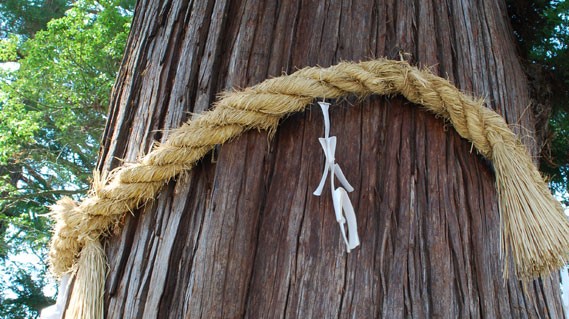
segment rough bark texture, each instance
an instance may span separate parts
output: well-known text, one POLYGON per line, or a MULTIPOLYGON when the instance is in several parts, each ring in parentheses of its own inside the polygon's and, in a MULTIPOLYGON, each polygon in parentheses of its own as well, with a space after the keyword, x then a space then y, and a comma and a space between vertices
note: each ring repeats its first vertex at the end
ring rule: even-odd
MULTIPOLYGON (((194 170, 169 183, 155 201, 126 218, 122 232, 106 241, 110 268, 106 286, 106 312, 108 318, 544 318, 562 318, 557 277, 523 286, 514 279, 503 282, 499 254, 499 218, 491 165, 471 151, 471 146, 440 120, 400 98, 371 97, 362 101, 340 101, 331 108, 332 134, 338 137, 337 161, 356 190, 350 196, 358 214, 361 247, 347 255, 334 216, 330 193, 315 198, 312 194, 322 174, 324 160, 317 138, 324 134, 319 108, 286 118, 271 141, 264 132, 249 132, 207 156, 194 170)), ((110 169, 125 161, 133 161, 194 113, 207 109, 221 90, 248 86, 307 65, 327 66, 343 60, 360 60, 383 56, 399 59, 400 55, 449 79, 464 91, 483 97, 525 137, 531 148, 534 120, 528 106, 527 83, 518 62, 504 4, 494 0, 465 1, 403 0, 367 1, 239 1, 141 0, 138 4, 125 59, 113 95, 111 112, 104 138, 100 168, 110 169)))

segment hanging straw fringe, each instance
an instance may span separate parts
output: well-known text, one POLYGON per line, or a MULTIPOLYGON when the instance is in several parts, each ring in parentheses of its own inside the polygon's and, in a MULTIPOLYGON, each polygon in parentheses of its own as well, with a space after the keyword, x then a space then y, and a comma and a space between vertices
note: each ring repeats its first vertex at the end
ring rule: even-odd
MULTIPOLYGON (((217 144, 222 144, 249 129, 268 130, 270 135, 274 133, 281 118, 291 113, 301 111, 317 97, 340 98, 348 95, 365 96, 372 94, 389 96, 399 94, 450 122, 461 136, 471 142, 482 155, 494 162, 502 225, 501 239, 504 265, 512 256, 516 275, 523 280, 546 274, 562 266, 569 255, 569 223, 556 200, 552 196, 526 150, 500 115, 485 107, 482 100, 476 100, 462 93, 447 80, 411 66, 407 62, 381 59, 359 63, 342 63, 326 68, 313 67, 302 69, 290 75, 271 79, 241 91, 223 93, 211 111, 204 112, 174 131, 166 141, 135 164, 117 169, 111 181, 102 185, 76 207, 65 198, 53 212, 57 221, 50 254, 52 269, 55 274, 62 274, 71 270, 81 249, 86 250, 92 243, 87 245, 83 237, 88 234, 100 236, 116 225, 124 215, 154 198, 163 185, 181 172, 188 170, 217 144)), ((100 259, 94 270, 82 253, 76 280, 83 281, 82 277, 100 270, 100 259)), ((503 275, 508 276, 506 266, 503 275)), ((81 290, 90 288, 85 284, 81 290)), ((96 278, 105 279, 99 274, 96 278)))
POLYGON ((92 240, 88 240, 82 250, 76 267, 75 280, 68 308, 65 313, 65 318, 72 319, 80 318, 85 319, 102 319, 104 312, 104 286, 106 271, 106 262, 105 253, 98 238, 92 240))

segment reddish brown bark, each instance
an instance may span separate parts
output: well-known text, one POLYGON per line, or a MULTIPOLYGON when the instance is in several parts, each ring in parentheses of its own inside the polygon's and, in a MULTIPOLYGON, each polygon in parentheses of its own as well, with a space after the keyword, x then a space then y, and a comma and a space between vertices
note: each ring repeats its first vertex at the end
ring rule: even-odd
MULTIPOLYGON (((534 282, 524 291, 516 280, 503 281, 499 256, 499 220, 491 165, 471 150, 471 146, 440 120, 398 97, 371 97, 362 101, 335 102, 331 110, 332 134, 338 137, 337 160, 355 189, 351 196, 358 216, 361 247, 347 255, 333 213, 331 195, 313 196, 325 163, 317 138, 323 135, 319 108, 286 118, 271 141, 264 132, 250 132, 217 149, 189 173, 168 184, 156 200, 127 218, 121 234, 107 240, 110 270, 106 286, 106 312, 108 318, 457 318, 509 318, 562 317, 557 278, 534 282)), ((142 1, 138 3, 125 59, 113 95, 110 117, 104 139, 100 168, 109 169, 120 164, 119 158, 132 161, 188 118, 190 112, 198 113, 208 108, 221 90, 253 85, 265 79, 309 65, 327 66, 343 60, 360 60, 383 56, 399 59, 401 55, 449 79, 463 90, 482 97, 531 141, 534 126, 526 80, 517 58, 504 4, 499 1, 428 1, 396 0, 374 1, 142 1)))

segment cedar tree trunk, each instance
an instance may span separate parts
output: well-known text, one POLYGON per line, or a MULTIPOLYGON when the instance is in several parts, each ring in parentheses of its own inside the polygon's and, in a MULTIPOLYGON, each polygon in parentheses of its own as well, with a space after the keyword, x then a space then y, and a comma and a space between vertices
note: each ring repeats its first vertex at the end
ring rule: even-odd
MULTIPOLYGON (((318 105, 283 120, 275 137, 270 140, 265 132, 251 131, 208 154, 193 170, 168 183, 154 201, 125 218, 122 232, 117 231, 106 240, 110 269, 106 283, 105 307, 109 318, 562 318, 558 276, 524 285, 514 279, 503 281, 499 247, 500 224, 492 166, 448 125, 400 97, 371 97, 361 100, 334 101, 331 108, 332 134, 338 137, 337 161, 356 190, 350 195, 357 213, 361 246, 347 255, 334 215, 331 196, 326 190, 321 198, 312 195, 322 175, 324 157, 317 138, 323 136, 322 116, 318 105)), ((402 58, 450 79, 459 89, 487 99, 488 105, 503 115, 535 153, 535 121, 528 92, 528 84, 519 62, 504 1, 486 0, 267 1, 139 0, 125 57, 113 94, 109 120, 104 137, 99 169, 111 169, 124 162, 134 161, 188 118, 209 108, 220 91, 246 87, 305 66, 328 66, 344 60, 363 61, 375 57, 402 58)))

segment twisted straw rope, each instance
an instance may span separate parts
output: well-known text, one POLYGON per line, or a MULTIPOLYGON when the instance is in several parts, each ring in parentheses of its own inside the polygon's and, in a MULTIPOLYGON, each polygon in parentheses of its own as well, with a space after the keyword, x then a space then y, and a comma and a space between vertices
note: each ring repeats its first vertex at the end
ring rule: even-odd
POLYGON ((569 223, 559 204, 552 196, 524 147, 500 115, 485 107, 482 100, 476 100, 462 93, 447 80, 411 66, 406 62, 382 59, 359 63, 342 63, 326 68, 311 67, 302 69, 290 75, 271 79, 241 91, 225 93, 212 110, 203 113, 174 131, 166 141, 143 158, 140 162, 116 170, 109 182, 93 188, 90 196, 77 205, 67 198, 52 209, 57 221, 50 253, 52 269, 55 274, 62 274, 73 269, 82 248, 87 244, 95 242, 121 220, 122 216, 154 198, 164 184, 182 172, 188 170, 217 144, 222 144, 249 129, 275 131, 280 119, 287 114, 301 111, 317 97, 339 98, 352 94, 359 96, 400 94, 413 103, 419 104, 450 122, 461 136, 471 142, 482 155, 493 161, 495 167, 502 219, 501 247, 506 265, 504 275, 509 276, 507 263, 511 251, 518 277, 527 278, 545 274, 563 265, 569 254, 569 223))

